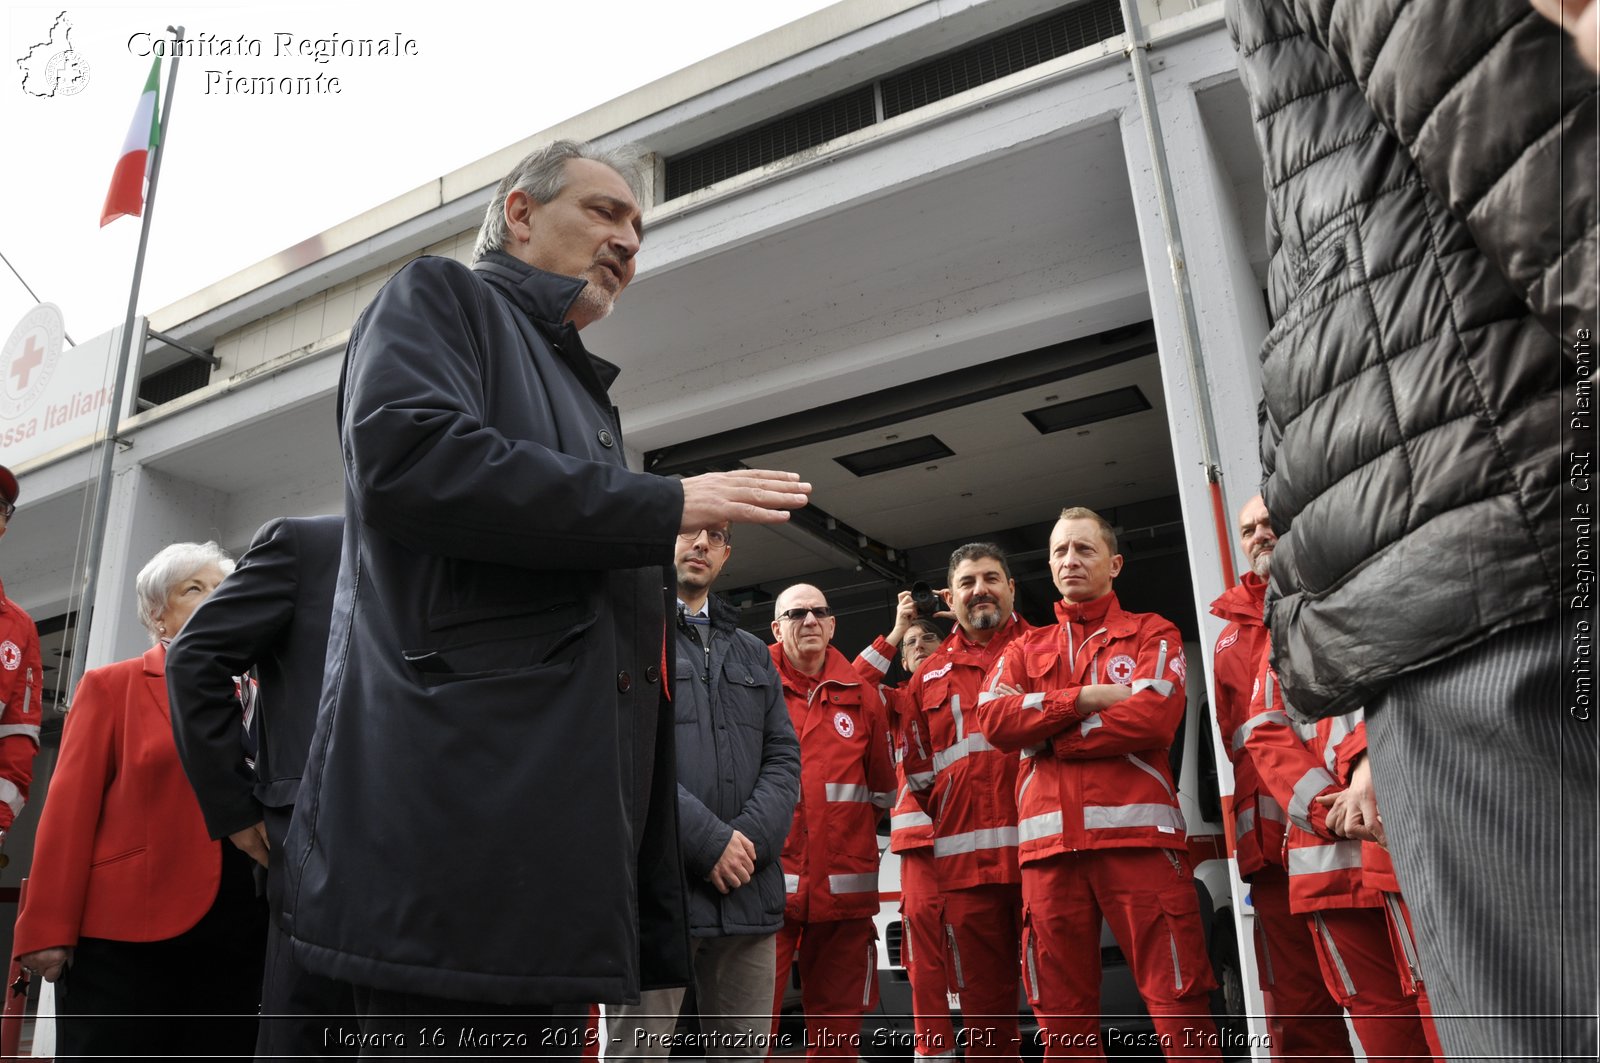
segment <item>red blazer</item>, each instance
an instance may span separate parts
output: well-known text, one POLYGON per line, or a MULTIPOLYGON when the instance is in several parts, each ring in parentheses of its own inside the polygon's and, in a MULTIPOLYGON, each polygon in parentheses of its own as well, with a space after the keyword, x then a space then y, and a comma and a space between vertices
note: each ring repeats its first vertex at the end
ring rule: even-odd
POLYGON ((16 923, 14 951, 18 956, 44 948, 75 945, 81 936, 127 941, 153 941, 172 938, 193 927, 213 904, 220 880, 221 844, 210 839, 195 795, 178 759, 170 718, 164 672, 166 649, 158 645, 141 656, 86 672, 65 723, 59 760, 49 785, 37 837, 28 897, 16 923))

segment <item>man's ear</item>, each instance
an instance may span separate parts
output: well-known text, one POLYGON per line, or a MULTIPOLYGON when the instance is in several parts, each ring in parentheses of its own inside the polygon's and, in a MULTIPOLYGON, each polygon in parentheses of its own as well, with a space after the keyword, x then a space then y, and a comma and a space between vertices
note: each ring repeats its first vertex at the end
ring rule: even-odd
POLYGON ((542 205, 525 191, 515 188, 507 196, 503 208, 509 234, 517 244, 524 244, 530 241, 534 217, 542 205))

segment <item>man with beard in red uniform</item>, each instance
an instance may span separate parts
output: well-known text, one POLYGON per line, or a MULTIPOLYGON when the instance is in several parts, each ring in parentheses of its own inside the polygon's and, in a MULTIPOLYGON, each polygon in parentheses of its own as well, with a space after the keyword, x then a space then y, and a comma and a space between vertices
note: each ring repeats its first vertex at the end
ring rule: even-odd
POLYGON ((861 1015, 877 1002, 875 914, 879 908, 877 823, 894 798, 894 774, 885 708, 874 684, 863 682, 848 660, 831 645, 836 623, 821 590, 800 583, 781 592, 775 604, 772 654, 801 751, 800 795, 781 855, 786 896, 784 925, 777 938, 774 1033, 791 964, 797 955, 806 1020, 808 1058, 858 1058, 861 1015))
MULTIPOLYGON (((33 762, 39 747, 41 718, 42 668, 37 626, 27 612, 6 597, 0 585, 0 844, 27 800, 33 772, 33 762)), ((0 538, 5 535, 20 492, 17 480, 9 469, 0 465, 0 538)))
POLYGON ((935 872, 943 898, 947 973, 951 989, 961 997, 966 1057, 1018 1058, 1018 948, 1022 918, 1021 876, 1017 860, 1016 752, 994 748, 971 722, 984 679, 1007 646, 1032 628, 1013 612, 1015 588, 1003 550, 997 544, 969 542, 952 553, 948 571, 950 604, 959 624, 906 686, 907 732, 926 736, 925 748, 909 742, 904 765, 907 782, 933 816, 935 872))
POLYGON ((1330 996, 1321 976, 1312 932, 1304 917, 1290 911, 1288 878, 1283 862, 1286 812, 1263 784, 1246 745, 1252 688, 1264 665, 1270 642, 1263 620, 1263 603, 1276 536, 1262 497, 1257 494, 1239 512, 1239 543, 1250 565, 1240 581, 1211 604, 1212 613, 1228 621, 1214 650, 1215 712, 1219 731, 1228 747, 1234 778, 1231 816, 1239 874, 1248 883, 1255 914, 1255 946, 1269 1018, 1273 1059, 1315 1056, 1337 1063, 1351 1061, 1351 1048, 1341 1006, 1330 996))
POLYGON ((1064 597, 1056 607, 1059 624, 1029 632, 1007 645, 976 708, 977 725, 992 746, 1022 752, 1016 795, 1024 915, 1023 980, 1046 1039, 1046 1058, 1103 1057, 1099 1036, 1101 919, 1109 923, 1149 1010, 1161 1046, 1168 1058, 1221 1059, 1208 996, 1215 984, 1205 946, 1183 819, 1169 767, 1169 748, 1186 709, 1184 648, 1177 628, 1159 615, 1130 613, 1122 609, 1111 586, 1124 565, 1111 524, 1090 509, 1065 508, 1049 537, 1049 562, 1054 584, 1064 597))

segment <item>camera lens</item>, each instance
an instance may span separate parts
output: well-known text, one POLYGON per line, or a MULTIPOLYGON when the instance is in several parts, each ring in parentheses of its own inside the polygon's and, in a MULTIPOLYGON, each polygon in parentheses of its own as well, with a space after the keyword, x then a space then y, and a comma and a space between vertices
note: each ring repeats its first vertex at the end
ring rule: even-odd
POLYGON ((943 602, 928 582, 919 581, 912 584, 911 591, 917 617, 925 619, 932 619, 943 607, 943 602))

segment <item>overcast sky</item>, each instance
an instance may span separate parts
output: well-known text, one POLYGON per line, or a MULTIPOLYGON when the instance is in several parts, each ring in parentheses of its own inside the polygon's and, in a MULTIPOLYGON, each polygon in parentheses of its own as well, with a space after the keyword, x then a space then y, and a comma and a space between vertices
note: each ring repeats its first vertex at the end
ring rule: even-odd
MULTIPOLYGON (((5 141, 0 173, 0 249, 40 297, 61 307, 68 334, 79 343, 118 326, 125 311, 140 227, 137 217, 97 225, 106 190, 150 64, 147 40, 182 22, 188 37, 260 41, 261 55, 187 56, 182 60, 138 312, 147 314, 393 197, 617 96, 823 7, 826 0, 613 0, 607 3, 528 0, 514 4, 467 0, 377 3, 336 0, 315 8, 239 2, 158 8, 130 3, 7 7, 0 84, 0 125, 5 141), (48 37, 63 10, 71 24, 71 45, 88 72, 81 91, 41 98, 24 92, 18 60, 48 37), (414 56, 315 59, 294 53, 301 40, 388 37, 415 40, 414 56), (245 77, 337 76, 340 92, 296 96, 254 96, 224 91, 226 72, 245 77), (276 55, 281 34, 291 35, 289 55, 276 55)), ((0 265, 0 343, 34 302, 8 269, 0 265)))

